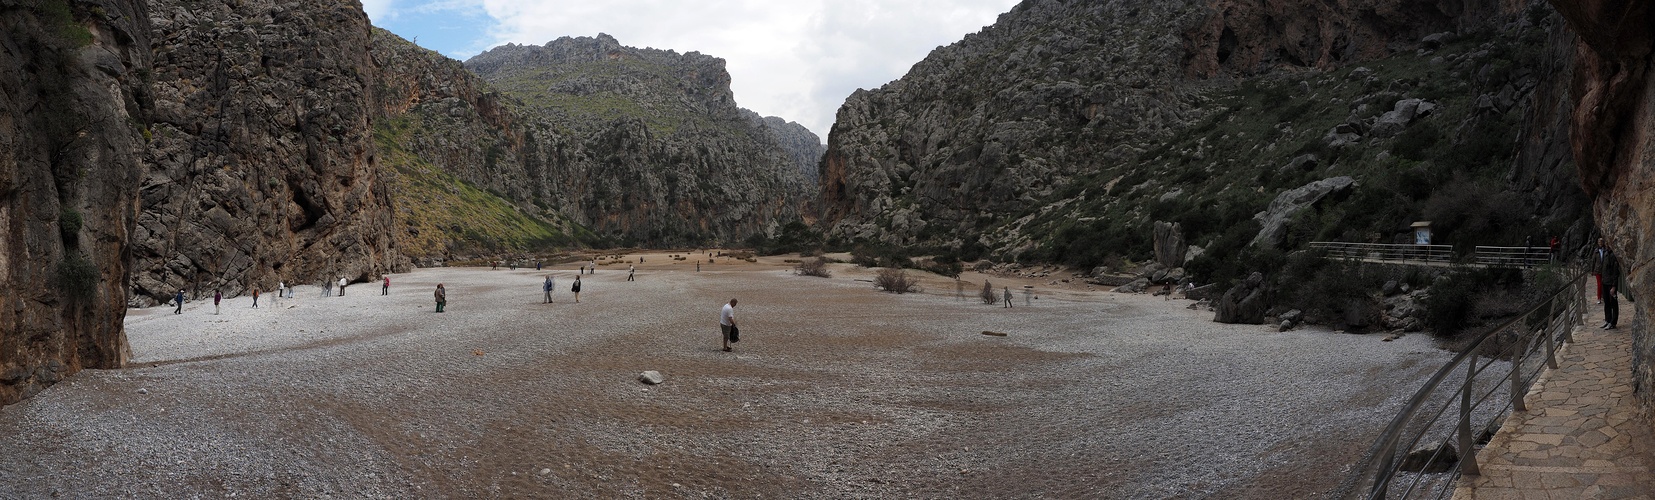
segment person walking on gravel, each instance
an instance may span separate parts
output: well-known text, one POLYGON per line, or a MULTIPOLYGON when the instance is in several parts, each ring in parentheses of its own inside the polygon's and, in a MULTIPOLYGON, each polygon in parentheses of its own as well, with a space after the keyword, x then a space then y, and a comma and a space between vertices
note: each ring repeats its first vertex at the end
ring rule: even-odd
POLYGON ((339 279, 338 290, 338 294, 341 298, 344 294, 345 287, 347 286, 348 282, 344 276, 339 279))
POLYGON ((733 334, 737 331, 734 309, 739 301, 733 298, 725 305, 721 309, 719 320, 722 335, 723 347, 722 351, 729 352, 733 350, 730 346, 733 334))
POLYGON ((382 296, 388 296, 388 292, 390 281, 388 276, 383 276, 382 291, 382 296))
POLYGON ((1004 308, 1009 308, 1013 307, 1012 302, 1013 295, 1008 286, 1008 287, 1003 287, 1004 308))
POLYGON ((176 305, 175 314, 181 314, 183 302, 185 301, 185 293, 183 289, 180 289, 174 297, 174 300, 176 305))
POLYGON ((555 281, 551 274, 547 274, 543 283, 544 301, 543 303, 553 303, 552 296, 553 291, 555 288, 555 281))
POLYGON ((575 303, 579 303, 579 297, 581 290, 582 283, 579 275, 577 277, 572 286, 572 292, 574 296, 575 303))
POLYGON ((436 308, 435 312, 440 313, 444 312, 444 308, 446 304, 446 292, 443 284, 439 283, 435 289, 434 296, 436 304, 436 308))
POLYGON ((260 296, 260 291, 258 287, 253 287, 251 295, 252 295, 252 308, 258 308, 258 300, 260 296))
POLYGON ((635 270, 634 266, 630 265, 629 266, 629 273, 626 281, 634 281, 634 274, 635 270))
POLYGON ((220 305, 222 297, 221 290, 215 289, 214 300, 215 315, 220 315, 220 305))
POLYGON ((328 297, 332 296, 333 281, 324 278, 322 288, 322 297, 328 297))

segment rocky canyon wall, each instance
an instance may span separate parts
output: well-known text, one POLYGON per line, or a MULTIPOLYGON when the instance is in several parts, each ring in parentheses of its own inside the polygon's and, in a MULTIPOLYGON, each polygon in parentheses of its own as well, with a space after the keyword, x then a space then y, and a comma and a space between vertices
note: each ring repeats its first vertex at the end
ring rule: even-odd
POLYGON ((783 143, 819 141, 806 130, 778 125, 779 131, 752 113, 736 106, 724 60, 701 53, 627 47, 608 35, 593 37, 564 37, 541 46, 513 45, 497 47, 465 61, 467 67, 515 102, 526 123, 521 149, 504 148, 500 163, 521 165, 505 176, 521 179, 512 198, 542 200, 591 230, 623 245, 663 246, 735 243, 800 217, 800 209, 814 196, 798 163, 812 151, 793 152, 783 143))
POLYGON ((1625 279, 1636 306, 1636 316, 1629 322, 1634 340, 1634 368, 1637 393, 1644 402, 1655 405, 1655 330, 1650 326, 1651 311, 1655 311, 1655 271, 1648 266, 1655 257, 1655 191, 1650 181, 1655 178, 1655 80, 1649 73, 1655 62, 1655 5, 1639 0, 1551 1, 1580 36, 1576 47, 1573 85, 1574 107, 1570 121, 1571 143, 1582 185, 1594 200, 1594 210, 1600 230, 1620 256, 1625 279))
POLYGON ((152 25, 153 79, 156 106, 149 148, 143 156, 146 172, 139 184, 142 209, 133 235, 134 304, 144 305, 164 300, 181 288, 192 297, 210 296, 216 287, 233 296, 255 287, 272 290, 278 282, 309 283, 342 277, 362 281, 405 266, 392 237, 392 200, 376 164, 371 125, 374 74, 369 55, 370 23, 357 2, 284 2, 261 0, 230 3, 151 0, 148 5, 152 25))
POLYGON ((152 108, 148 85, 150 59, 146 4, 137 0, 43 0, 0 5, 0 406, 29 396, 83 368, 119 368, 130 355, 122 329, 129 278, 129 239, 137 211, 136 188, 144 167, 139 160, 152 108))

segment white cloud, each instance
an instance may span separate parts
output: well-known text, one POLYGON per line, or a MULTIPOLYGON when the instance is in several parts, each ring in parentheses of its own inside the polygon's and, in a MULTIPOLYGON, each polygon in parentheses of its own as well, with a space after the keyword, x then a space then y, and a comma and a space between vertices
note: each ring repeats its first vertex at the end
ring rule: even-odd
MULTIPOLYGON (((778 116, 801 123, 825 139, 840 103, 856 88, 875 88, 897 78, 937 46, 950 44, 994 21, 997 15, 1010 9, 1017 0, 799 0, 783 2, 764 0, 715 0, 696 2, 665 0, 565 1, 504 0, 478 0, 497 24, 489 29, 492 39, 476 48, 510 42, 539 45, 563 36, 593 36, 601 32, 616 37, 623 45, 704 53, 726 59, 738 104, 764 115, 778 116)), ((369 0, 378 4, 392 0, 369 0)))
POLYGON ((389 19, 393 0, 362 0, 362 5, 369 18, 372 22, 379 23, 389 19))

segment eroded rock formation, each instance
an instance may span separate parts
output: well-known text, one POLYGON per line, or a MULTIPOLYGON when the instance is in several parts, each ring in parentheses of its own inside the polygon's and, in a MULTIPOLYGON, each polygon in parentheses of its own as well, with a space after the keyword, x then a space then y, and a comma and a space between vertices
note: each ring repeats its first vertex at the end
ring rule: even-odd
POLYGON ((152 108, 147 82, 150 60, 146 5, 136 0, 12 3, 0 9, 0 406, 31 395, 83 368, 119 368, 130 355, 122 329, 129 278, 129 239, 136 212, 136 185, 143 169, 140 158, 152 108))
POLYGON ((1570 122, 1571 142, 1582 185, 1594 199, 1594 210, 1599 228, 1619 254, 1637 310, 1633 324, 1635 380, 1638 394, 1646 402, 1655 403, 1655 333, 1650 326, 1650 313, 1655 310, 1655 274, 1647 266, 1655 255, 1655 189, 1650 188, 1649 179, 1655 178, 1655 81, 1649 73, 1655 58, 1655 5, 1639 0, 1555 1, 1551 2, 1579 35, 1573 86, 1574 106, 1570 122))
POLYGON ((800 218, 799 209, 813 196, 799 167, 812 152, 784 147, 784 143, 815 140, 807 130, 772 125, 735 105, 723 59, 702 54, 627 47, 601 33, 598 37, 561 38, 540 46, 505 45, 475 56, 465 64, 506 95, 519 101, 529 128, 537 142, 532 152, 527 148, 501 155, 501 164, 541 165, 525 169, 523 184, 529 198, 547 200, 577 222, 622 244, 654 246, 736 242, 800 218))
POLYGON ((404 265, 391 237, 392 201, 378 170, 372 139, 370 98, 375 82, 369 55, 370 21, 355 3, 248 1, 231 4, 150 0, 156 110, 151 142, 144 158, 148 170, 141 183, 142 209, 133 241, 135 304, 163 300, 182 287, 191 296, 210 296, 216 287, 234 295, 256 286, 272 290, 279 280, 302 284, 341 276, 360 281, 404 265))

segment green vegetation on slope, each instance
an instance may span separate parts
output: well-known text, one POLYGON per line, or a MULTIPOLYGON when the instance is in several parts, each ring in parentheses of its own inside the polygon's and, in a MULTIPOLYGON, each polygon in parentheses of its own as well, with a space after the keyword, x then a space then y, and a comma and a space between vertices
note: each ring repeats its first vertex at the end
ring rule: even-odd
POLYGON ((374 132, 381 160, 390 164, 390 184, 396 193, 398 217, 407 226, 406 231, 398 232, 399 246, 405 254, 417 258, 459 254, 475 254, 509 252, 537 252, 588 244, 598 239, 584 228, 564 220, 554 223, 523 213, 504 199, 464 181, 410 152, 402 146, 414 129, 421 126, 416 119, 407 116, 376 123, 374 132))
POLYGON ((641 96, 612 87, 614 82, 629 81, 646 85, 668 85, 677 80, 668 67, 630 59, 591 62, 547 68, 526 68, 514 71, 492 82, 495 87, 535 108, 558 117, 553 123, 607 123, 617 119, 636 118, 643 120, 652 133, 661 136, 673 135, 687 122, 696 119, 690 111, 671 104, 659 105, 642 100, 641 96))
POLYGON ((1507 187, 1523 113, 1522 106, 1478 109, 1478 96, 1498 93, 1519 78, 1514 68, 1538 67, 1538 30, 1513 40, 1489 34, 1465 38, 1431 53, 1409 53, 1329 72, 1276 73, 1210 89, 1200 106, 1208 115, 1166 142, 1153 145, 1119 168, 1101 170, 1070 185, 1051 201, 1003 221, 1036 239, 1032 250, 1001 258, 1060 262, 1085 267, 1150 258, 1152 221, 1180 222, 1190 244, 1205 247, 1209 258, 1192 264, 1194 274, 1220 282, 1236 278, 1251 268, 1249 254, 1267 251, 1246 248, 1260 228, 1252 218, 1282 191, 1334 176, 1351 176, 1360 183, 1348 196, 1328 200, 1300 214, 1290 225, 1281 248, 1291 250, 1317 240, 1393 243, 1406 238, 1410 221, 1431 220, 1443 243, 1517 244, 1526 236, 1560 235, 1568 221, 1550 220, 1537 224, 1520 195, 1507 187), (1352 146, 1330 147, 1324 136, 1338 124, 1384 114, 1399 100, 1421 98, 1438 106, 1429 116, 1417 119, 1395 138, 1366 137, 1352 146))

